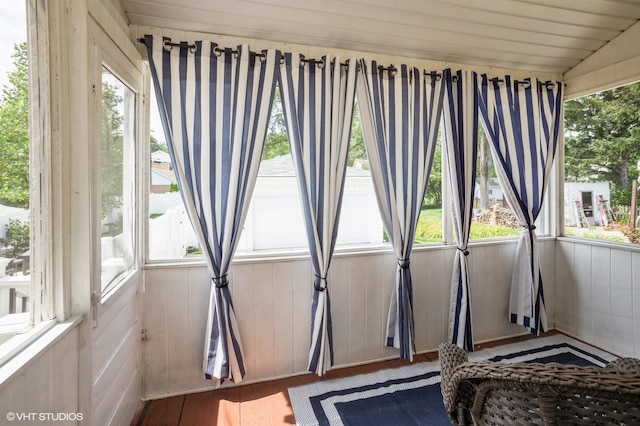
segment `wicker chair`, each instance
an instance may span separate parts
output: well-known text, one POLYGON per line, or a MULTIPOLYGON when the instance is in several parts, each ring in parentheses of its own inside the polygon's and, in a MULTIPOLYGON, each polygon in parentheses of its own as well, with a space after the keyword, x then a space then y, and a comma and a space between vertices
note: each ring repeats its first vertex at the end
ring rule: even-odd
POLYGON ((488 361, 468 362, 467 353, 455 345, 446 343, 439 346, 441 369, 441 388, 444 405, 452 423, 456 425, 476 424, 485 425, 561 425, 576 424, 580 425, 607 424, 640 425, 640 359, 622 358, 612 362, 605 367, 582 367, 559 364, 521 363, 507 364, 488 361))

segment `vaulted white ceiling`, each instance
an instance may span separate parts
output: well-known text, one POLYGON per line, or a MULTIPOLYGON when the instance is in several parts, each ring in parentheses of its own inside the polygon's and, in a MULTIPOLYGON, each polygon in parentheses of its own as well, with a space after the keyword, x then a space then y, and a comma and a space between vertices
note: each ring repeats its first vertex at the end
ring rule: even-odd
POLYGON ((635 23, 640 19, 640 0, 336 0, 122 0, 128 19, 134 24, 328 47, 389 54, 465 64, 557 73, 566 72, 635 23))

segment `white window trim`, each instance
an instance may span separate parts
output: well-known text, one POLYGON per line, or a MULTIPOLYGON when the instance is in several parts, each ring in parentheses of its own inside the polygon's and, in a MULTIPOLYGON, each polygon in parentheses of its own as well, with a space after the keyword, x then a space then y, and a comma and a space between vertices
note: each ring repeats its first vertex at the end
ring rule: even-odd
POLYGON ((133 240, 134 261, 133 268, 123 274, 114 282, 102 289, 101 270, 102 270, 100 224, 101 178, 95 178, 91 187, 92 199, 91 213, 92 219, 92 284, 93 325, 97 325, 97 304, 104 305, 124 288, 138 281, 140 276, 142 244, 141 235, 143 227, 140 220, 143 202, 139 200, 144 179, 141 176, 141 170, 145 168, 139 166, 142 158, 148 159, 148 150, 142 141, 148 140, 146 105, 144 94, 148 86, 144 76, 146 69, 140 70, 111 40, 101 29, 91 26, 90 31, 89 77, 94 90, 90 115, 90 137, 92 149, 92 162, 91 169, 96 177, 100 175, 101 117, 101 98, 99 89, 102 84, 102 67, 107 69, 136 95, 135 107, 136 121, 134 131, 135 135, 134 186, 134 207, 133 240))

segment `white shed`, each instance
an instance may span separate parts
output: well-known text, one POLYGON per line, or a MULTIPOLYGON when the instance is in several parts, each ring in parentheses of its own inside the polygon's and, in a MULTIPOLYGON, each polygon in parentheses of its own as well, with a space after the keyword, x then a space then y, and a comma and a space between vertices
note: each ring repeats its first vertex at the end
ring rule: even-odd
POLYGON ((565 226, 580 226, 579 209, 581 207, 590 226, 600 226, 604 225, 602 212, 605 207, 604 203, 610 207, 610 187, 608 182, 565 182, 564 186, 565 202, 565 226))

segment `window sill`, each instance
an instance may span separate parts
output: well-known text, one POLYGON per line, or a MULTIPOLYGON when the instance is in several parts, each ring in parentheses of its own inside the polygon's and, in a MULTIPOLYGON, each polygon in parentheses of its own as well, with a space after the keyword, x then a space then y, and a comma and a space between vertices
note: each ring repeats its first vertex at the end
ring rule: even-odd
MULTIPOLYGON (((307 249, 285 250, 266 250, 262 252, 244 253, 236 255, 231 264, 291 261, 309 258, 309 253, 307 249)), ((341 246, 336 248, 334 252, 334 258, 383 254, 394 251, 389 243, 364 246, 341 246)), ((206 265, 204 257, 192 257, 194 258, 157 260, 148 260, 142 269, 184 268, 195 267, 206 265)), ((473 240, 469 241, 469 247, 477 247, 502 244, 512 244, 517 243, 519 237, 511 237, 507 238, 498 238, 473 240)), ((456 248, 456 244, 434 243, 414 244, 413 252, 454 249, 456 248)), ((538 241, 556 240, 556 236, 542 235, 538 237, 538 241)))
POLYGON ((594 246, 606 247, 609 248, 636 252, 640 252, 640 245, 631 243, 619 242, 614 242, 602 240, 569 236, 558 236, 557 240, 561 242, 567 242, 584 244, 594 246))
POLYGON ((43 322, 34 327, 26 333, 15 336, 3 345, 3 351, 0 355, 0 390, 15 376, 21 372, 37 359, 44 352, 74 329, 83 321, 83 317, 75 317, 63 323, 58 323, 54 320, 43 322))

